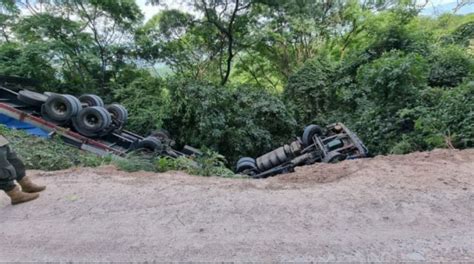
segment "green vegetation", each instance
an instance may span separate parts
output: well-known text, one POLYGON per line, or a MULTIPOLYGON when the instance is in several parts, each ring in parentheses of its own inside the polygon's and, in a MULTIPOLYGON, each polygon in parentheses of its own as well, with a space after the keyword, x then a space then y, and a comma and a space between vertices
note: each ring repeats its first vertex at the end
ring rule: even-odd
POLYGON ((224 157, 210 150, 205 151, 203 156, 193 160, 183 157, 175 159, 160 157, 146 157, 137 153, 132 153, 124 158, 109 156, 101 157, 96 155, 64 144, 59 138, 45 139, 29 135, 20 130, 12 130, 0 124, 0 134, 4 136, 10 141, 10 145, 21 158, 28 169, 34 169, 50 171, 67 169, 73 167, 94 167, 111 164, 122 170, 131 172, 140 171, 164 172, 170 170, 181 170, 193 175, 231 177, 238 177, 233 172, 225 167, 225 161, 224 157))
MULTIPOLYGON (((128 129, 143 133, 162 127, 170 131, 179 145, 188 144, 198 147, 207 147, 225 156, 229 168, 240 156, 258 156, 300 134, 303 127, 311 122, 323 125, 337 121, 343 121, 361 137, 373 154, 400 153, 443 147, 474 148, 474 33, 474 15, 447 14, 437 17, 419 16, 420 7, 409 1, 351 1, 245 0, 237 1, 189 0, 191 11, 164 9, 146 22, 135 1, 39 1, 35 2, 0 0, 0 74, 13 74, 36 79, 42 83, 40 89, 78 94, 89 92, 99 94, 108 102, 119 101, 129 109, 131 119, 128 129), (26 8, 32 16, 19 11, 26 8)), ((147 165, 149 170, 180 169, 193 171, 186 161, 160 159, 147 165)), ((166 4, 166 0, 148 2, 152 4, 166 4)))
POLYGON ((156 156, 152 157, 148 156, 145 157, 137 153, 131 153, 126 158, 114 159, 113 162, 119 169, 130 172, 139 171, 139 170, 155 172, 164 172, 172 170, 179 171, 184 171, 192 175, 209 176, 232 177, 241 177, 241 175, 235 175, 232 171, 225 167, 225 160, 223 156, 212 151, 209 150, 204 152, 204 156, 192 159, 184 157, 180 157, 175 159, 168 157, 164 157, 156 156))
POLYGON ((25 164, 28 169, 36 169, 49 171, 66 169, 75 166, 81 166, 94 167, 111 163, 111 157, 98 157, 97 155, 74 148, 63 144, 61 140, 57 138, 54 138, 50 140, 31 136, 20 130, 12 130, 0 124, 0 134, 4 136, 9 140, 11 148, 15 150, 25 164))

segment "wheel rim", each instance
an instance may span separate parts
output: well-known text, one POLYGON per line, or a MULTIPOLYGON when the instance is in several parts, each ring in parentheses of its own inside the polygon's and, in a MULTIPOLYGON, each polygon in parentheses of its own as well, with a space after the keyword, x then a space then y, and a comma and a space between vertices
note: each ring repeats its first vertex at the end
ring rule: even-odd
POLYGON ((93 114, 89 114, 84 117, 84 122, 83 122, 88 128, 93 129, 98 127, 99 122, 99 118, 97 118, 97 116, 93 114))
POLYGON ((66 114, 67 110, 67 105, 65 103, 61 102, 55 102, 52 107, 53 110, 56 114, 64 116, 66 114))

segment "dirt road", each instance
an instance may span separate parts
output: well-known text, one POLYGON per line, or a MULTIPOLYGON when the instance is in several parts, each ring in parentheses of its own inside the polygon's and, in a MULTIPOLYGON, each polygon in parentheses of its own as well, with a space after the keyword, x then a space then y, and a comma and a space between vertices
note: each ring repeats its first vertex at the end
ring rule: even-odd
POLYGON ((207 178, 187 175, 178 172, 161 174, 120 172, 111 167, 79 169, 51 173, 31 172, 37 181, 48 185, 47 191, 36 201, 14 207, 10 206, 5 195, 0 194, 0 261, 150 261, 154 260, 189 261, 415 261, 474 261, 474 150, 459 151, 437 150, 433 152, 343 162, 338 164, 323 164, 302 168, 295 173, 263 180, 207 178))

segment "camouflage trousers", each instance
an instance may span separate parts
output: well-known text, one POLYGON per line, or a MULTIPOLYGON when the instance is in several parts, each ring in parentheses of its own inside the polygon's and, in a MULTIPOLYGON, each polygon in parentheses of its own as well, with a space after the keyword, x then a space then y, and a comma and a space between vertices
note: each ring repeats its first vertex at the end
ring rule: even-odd
POLYGON ((8 145, 0 146, 0 190, 8 191, 12 190, 15 186, 14 180, 19 181, 26 175, 25 166, 23 162, 19 159, 17 155, 8 145))

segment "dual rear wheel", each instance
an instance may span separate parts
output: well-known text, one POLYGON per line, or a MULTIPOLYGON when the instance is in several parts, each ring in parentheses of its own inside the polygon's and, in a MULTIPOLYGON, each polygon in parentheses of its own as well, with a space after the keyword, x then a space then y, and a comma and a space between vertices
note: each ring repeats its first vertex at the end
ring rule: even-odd
MULTIPOLYGON (((75 129, 81 134, 85 136, 92 137, 99 137, 104 136, 115 131, 121 131, 126 123, 128 118, 128 113, 125 107, 121 105, 117 104, 112 104, 105 107, 100 105, 94 106, 90 106, 83 109, 78 113, 77 117, 73 119, 73 124, 75 129)), ((95 101, 96 104, 100 101, 95 101)))
POLYGON ((73 120, 73 124, 76 131, 85 136, 92 137, 102 136, 108 129, 112 123, 112 119, 111 115, 105 108, 98 106, 90 106, 92 107, 87 107, 81 110, 78 114, 73 120))
POLYGON ((66 123, 71 120, 82 110, 82 106, 79 100, 75 97, 71 95, 51 94, 42 106, 41 113, 43 117, 49 120, 57 123, 62 124, 66 123))
POLYGON ((126 123, 128 118, 128 112, 126 108, 119 104, 113 104, 105 106, 104 102, 99 96, 92 94, 85 94, 77 98, 71 95, 52 93, 47 92, 43 94, 27 90, 23 90, 18 93, 18 99, 29 106, 41 107, 41 116, 47 120, 62 125, 67 125, 71 123, 77 132, 85 136, 92 137, 104 136, 114 131, 120 131, 126 123))

